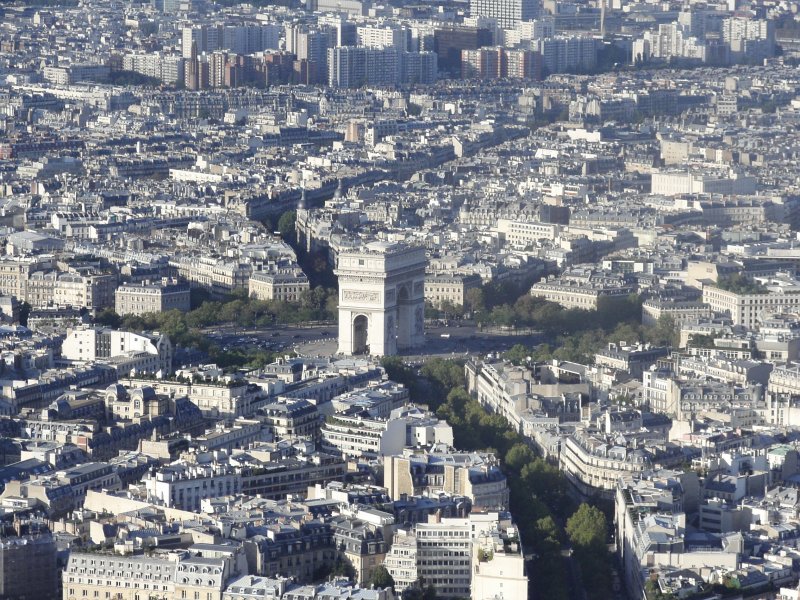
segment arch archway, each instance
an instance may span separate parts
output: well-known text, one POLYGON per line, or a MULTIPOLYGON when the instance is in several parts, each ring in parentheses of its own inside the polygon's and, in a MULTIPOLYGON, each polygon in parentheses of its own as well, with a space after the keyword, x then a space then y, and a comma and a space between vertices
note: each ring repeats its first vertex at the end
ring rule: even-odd
POLYGON ((411 343, 411 336, 413 320, 413 304, 411 298, 411 292, 408 285, 400 285, 397 290, 397 344, 398 348, 407 348, 411 343))
POLYGON ((363 314, 359 314, 354 318, 352 328, 352 340, 353 354, 368 354, 369 352, 368 336, 369 328, 369 318, 363 314))

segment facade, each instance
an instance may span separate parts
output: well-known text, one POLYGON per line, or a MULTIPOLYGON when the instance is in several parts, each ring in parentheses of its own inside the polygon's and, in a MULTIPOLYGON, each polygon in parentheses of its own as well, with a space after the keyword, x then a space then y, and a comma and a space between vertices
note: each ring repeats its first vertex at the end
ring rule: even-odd
POLYGON ((273 445, 255 442, 248 450, 232 450, 230 454, 219 452, 218 459, 212 461, 201 455, 200 459, 193 455, 174 462, 144 476, 142 480, 148 500, 156 505, 184 510, 199 511, 203 501, 210 498, 243 494, 277 500, 283 499, 289 494, 306 494, 308 487, 341 479, 344 475, 346 465, 340 457, 315 451, 300 452, 290 451, 286 443, 277 448, 273 445))
POLYGON ((485 80, 511 78, 526 79, 539 79, 541 75, 541 55, 537 52, 530 50, 515 50, 498 47, 493 48, 483 48, 472 50, 462 50, 461 76, 465 79, 477 78, 485 80))
POLYGON ((149 501, 161 506, 198 511, 202 499, 234 494, 241 492, 241 478, 238 473, 224 465, 202 464, 180 462, 164 467, 154 474, 150 474, 143 479, 149 501))
POLYGON ((595 39, 589 36, 574 36, 560 35, 534 41, 534 48, 541 57, 542 73, 555 73, 567 71, 573 69, 589 69, 595 66, 597 55, 597 47, 595 39))
POLYGON ((679 326, 684 323, 693 322, 699 319, 709 318, 713 315, 710 306, 702 302, 692 301, 648 300, 642 304, 642 323, 646 326, 654 326, 658 324, 659 319, 663 316, 668 316, 672 318, 675 324, 679 326))
POLYGON ((389 545, 389 541, 383 537, 385 533, 388 537, 393 529, 394 518, 391 514, 368 508, 357 510, 356 516, 348 514, 332 520, 332 526, 334 543, 340 554, 355 570, 354 582, 365 585, 369 580, 377 567, 385 562, 385 558, 389 545))
POLYGON ((182 50, 184 58, 192 58, 192 48, 194 44, 197 53, 209 53, 219 50, 229 50, 237 54, 249 54, 267 49, 277 49, 279 45, 280 28, 277 24, 266 23, 258 25, 198 25, 190 27, 184 27, 182 31, 182 50))
POLYGON ((258 300, 292 302, 299 302, 303 294, 310 289, 310 284, 305 274, 299 268, 293 269, 288 268, 265 272, 255 272, 250 276, 248 287, 250 297, 258 300))
POLYGON ((535 0, 470 0, 470 16, 475 17, 485 17, 496 20, 498 25, 502 28, 507 29, 511 29, 523 21, 530 21, 534 19, 538 16, 539 12, 540 3, 535 0))
POLYGON ((529 597, 529 581, 526 573, 524 557, 517 529, 501 521, 497 527, 481 531, 474 537, 473 548, 473 568, 470 600, 489 600, 493 598, 511 599, 529 597))
POLYGON ((425 300, 437 309, 448 303, 456 307, 464 307, 468 290, 480 288, 482 281, 480 276, 476 274, 468 275, 436 273, 438 274, 427 274, 425 280, 425 300))
POLYGON ((141 315, 149 313, 157 313, 175 310, 186 312, 190 309, 190 286, 172 281, 165 280, 159 283, 124 284, 117 288, 115 295, 115 311, 119 316, 132 315, 141 315))
POLYGON ((319 436, 320 415, 315 405, 304 399, 283 398, 271 403, 267 404, 260 408, 257 417, 268 430, 277 439, 293 439, 297 437, 307 437, 315 440, 319 436))
POLYGON ((109 274, 96 274, 86 275, 74 273, 64 273, 59 275, 54 286, 52 303, 57 306, 68 306, 83 307, 91 309, 101 309, 113 306, 114 300, 114 291, 117 285, 117 276, 109 274))
POLYGON ((551 280, 534 284, 531 289, 531 295, 560 305, 566 308, 578 308, 586 310, 596 310, 602 299, 615 300, 624 300, 636 290, 633 286, 623 283, 609 285, 601 283, 585 283, 551 280))
POLYGON ((706 285, 703 289, 703 303, 707 304, 714 312, 727 315, 732 319, 734 325, 739 325, 749 328, 753 328, 759 323, 777 313, 800 311, 800 286, 793 282, 789 285, 777 287, 763 293, 757 293, 741 294, 721 289, 712 285, 706 285))
POLYGON ((337 414, 328 417, 321 428, 322 447, 334 452, 339 452, 349 457, 376 457, 401 453, 406 443, 406 420, 401 418, 391 418, 387 420, 364 418, 359 414, 337 414))
POLYGON ((615 518, 617 549, 625 579, 625 586, 632 598, 646 598, 645 585, 652 573, 661 574, 687 569, 704 574, 706 579, 712 571, 730 572, 738 568, 742 557, 737 539, 708 533, 704 544, 692 544, 687 529, 687 514, 698 508, 697 502, 700 492, 696 474, 676 472, 667 470, 620 477, 615 487, 615 518))
POLYGON ((433 516, 426 522, 417 523, 408 528, 399 528, 395 533, 392 545, 386 556, 385 565, 395 582, 395 591, 401 592, 422 580, 425 585, 433 585, 439 598, 470 598, 477 600, 500 598, 515 599, 528 597, 528 580, 524 570, 524 556, 518 541, 518 534, 507 512, 472 512, 467 518, 452 518, 433 516))
POLYGON ((109 274, 98 274, 86 275, 68 272, 60 273, 56 271, 39 271, 30 273, 29 279, 25 286, 25 300, 34 307, 56 306, 61 307, 73 307, 93 309, 103 309, 114 305, 114 294, 117 284, 117 276, 109 274))
POLYGON ((151 386, 159 394, 181 397, 186 397, 201 410, 204 416, 208 418, 231 418, 250 415, 267 402, 267 394, 259 386, 243 381, 226 380, 216 381, 211 378, 199 377, 189 381, 170 380, 166 379, 150 380, 126 380, 130 385, 151 386))
POLYGON ((147 335, 101 328, 85 327, 69 331, 62 345, 62 356, 68 360, 81 362, 104 361, 120 366, 121 372, 127 374, 133 371, 144 373, 157 373, 170 374, 172 370, 173 349, 170 341, 166 336, 156 333, 147 335))
MULTIPOLYGON (((621 432, 613 433, 610 438, 605 433, 594 432, 583 429, 577 429, 574 434, 568 436, 563 440, 560 457, 560 467, 569 482, 583 495, 589 496, 595 493, 609 499, 613 497, 617 481, 620 477, 634 475, 649 469, 657 462, 664 465, 679 464, 683 461, 683 454, 676 448, 670 450, 661 444, 651 445, 638 444, 619 437, 621 432)), ((610 422, 610 426, 618 425, 622 422, 617 418, 616 423, 610 422)))
POLYGON ((756 190, 756 184, 755 179, 732 172, 715 174, 667 171, 653 173, 651 183, 652 193, 667 196, 676 196, 686 194, 709 194, 738 195, 753 194, 756 190))
POLYGON ((186 259, 171 261, 171 265, 177 272, 180 278, 189 282, 191 287, 201 287, 208 290, 215 295, 225 295, 238 290, 248 290, 249 280, 252 270, 251 265, 210 258, 203 257, 194 260, 186 259))
POLYGON ((531 245, 535 245, 542 240, 547 240, 551 241, 555 240, 562 228, 559 224, 543 223, 536 221, 513 220, 504 218, 497 219, 497 230, 504 236, 506 244, 514 248, 523 249, 531 245))
POLYGON ((624 346, 611 342, 608 347, 597 352, 595 356, 595 364, 630 373, 633 378, 640 378, 644 370, 655 364, 658 359, 668 355, 668 347, 651 347, 649 345, 624 346))
POLYGON ((391 548, 386 558, 385 565, 395 582, 396 590, 401 592, 421 579, 428 585, 433 585, 437 592, 437 597, 448 598, 465 598, 470 597, 472 542, 471 528, 469 519, 444 518, 438 523, 419 523, 409 530, 400 529, 395 534, 391 548))
POLYGON ((424 249, 405 245, 373 242, 361 250, 340 252, 335 272, 339 279, 339 352, 346 355, 360 354, 393 355, 400 349, 412 348, 424 344, 424 295, 426 258, 424 249))
POLYGON ((79 600, 83 598, 113 598, 117 600, 142 600, 155 597, 165 600, 181 600, 185 599, 220 600, 226 584, 241 563, 237 553, 222 557, 203 556, 203 551, 198 556, 186 550, 158 552, 151 556, 143 555, 126 556, 72 552, 62 576, 63 600, 79 600))
POLYGON ((384 460, 384 484, 391 498, 399 498, 403 494, 410 495, 440 493, 465 496, 471 500, 473 506, 487 508, 504 508, 508 506, 509 492, 505 476, 499 468, 493 455, 489 454, 473 454, 454 452, 433 452, 422 454, 416 454, 407 451, 401 456, 387 456, 384 460))
POLYGON ((57 552, 55 542, 49 533, 0 537, 0 597, 9 600, 56 600, 60 597, 57 584, 58 570, 56 559, 57 552))
POLYGON ((328 67, 328 83, 331 87, 348 88, 357 88, 365 86, 393 86, 399 84, 427 84, 434 83, 437 78, 437 55, 432 52, 407 52, 394 46, 375 47, 355 46, 341 46, 328 49, 327 59, 328 67))
POLYGON ((26 258, 21 258, 17 259, 8 257, 0 261, 0 293, 22 299, 27 297, 27 282, 30 274, 36 267, 38 263, 26 258))

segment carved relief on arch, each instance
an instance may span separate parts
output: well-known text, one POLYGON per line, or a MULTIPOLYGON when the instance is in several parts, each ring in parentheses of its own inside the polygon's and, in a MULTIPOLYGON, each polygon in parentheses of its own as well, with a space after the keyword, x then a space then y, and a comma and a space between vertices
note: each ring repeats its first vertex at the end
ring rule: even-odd
POLYGON ((342 290, 342 301, 348 301, 370 303, 376 303, 380 302, 380 293, 376 291, 352 290, 342 290))

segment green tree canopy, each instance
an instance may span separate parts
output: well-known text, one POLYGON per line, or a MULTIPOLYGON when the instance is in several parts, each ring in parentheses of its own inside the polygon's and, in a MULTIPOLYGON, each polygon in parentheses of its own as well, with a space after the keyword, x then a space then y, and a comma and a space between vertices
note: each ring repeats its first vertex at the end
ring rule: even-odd
POLYGON ((278 222, 278 230, 283 238, 289 240, 293 240, 295 234, 296 212, 297 211, 291 210, 283 213, 278 222))
POLYGON ((740 273, 736 273, 728 276, 720 277, 717 282, 716 286, 720 289, 742 295, 747 294, 764 294, 768 293, 767 288, 761 284, 740 273))
POLYGON ((373 571, 368 583, 377 588, 394 588, 395 583, 393 578, 384 565, 378 565, 373 571))
POLYGON ((567 520, 566 531, 572 544, 579 548, 605 551, 607 528, 606 518, 602 511, 586 503, 582 503, 574 514, 567 520))
POLYGON ((529 446, 524 443, 515 443, 506 454, 505 459, 505 465, 516 473, 520 473, 525 466, 535 460, 535 455, 529 446))

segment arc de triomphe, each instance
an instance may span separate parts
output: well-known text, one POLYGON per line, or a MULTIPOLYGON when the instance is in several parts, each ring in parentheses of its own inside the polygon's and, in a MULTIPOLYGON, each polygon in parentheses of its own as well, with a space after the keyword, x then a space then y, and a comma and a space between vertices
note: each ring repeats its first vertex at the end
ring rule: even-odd
POLYGON ((373 242, 360 249, 339 252, 336 271, 339 281, 339 352, 346 355, 369 354, 378 356, 393 355, 398 351, 422 345, 424 341, 424 286, 427 261, 424 248, 411 246, 401 243, 373 242))

